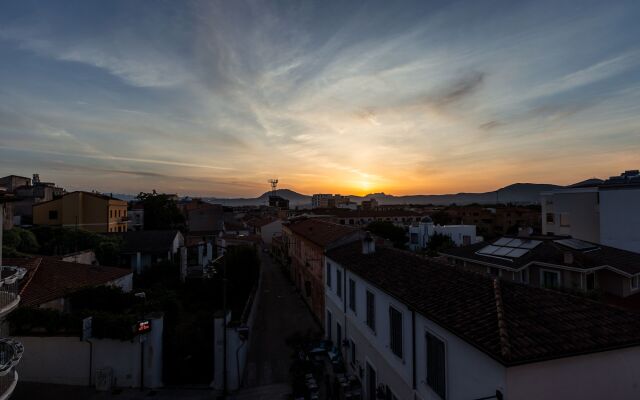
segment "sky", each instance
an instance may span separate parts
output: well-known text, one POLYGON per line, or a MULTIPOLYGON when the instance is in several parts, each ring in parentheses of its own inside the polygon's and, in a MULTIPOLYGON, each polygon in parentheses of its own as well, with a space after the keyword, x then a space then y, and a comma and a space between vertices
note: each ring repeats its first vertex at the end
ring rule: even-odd
POLYGON ((0 175, 40 173, 41 178, 68 188, 133 194, 154 189, 188 195, 228 197, 255 196, 269 190, 269 178, 279 178, 281 187, 304 193, 363 194, 382 191, 399 195, 489 191, 516 182, 568 184, 592 177, 603 178, 640 167, 640 5, 637 1, 329 1, 6 1, 0 2, 0 175))

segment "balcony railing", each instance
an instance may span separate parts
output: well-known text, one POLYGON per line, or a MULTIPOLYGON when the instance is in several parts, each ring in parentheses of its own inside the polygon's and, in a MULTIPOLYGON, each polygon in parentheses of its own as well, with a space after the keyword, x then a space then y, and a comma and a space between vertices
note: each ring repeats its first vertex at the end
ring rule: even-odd
POLYGON ((15 369, 16 365, 19 363, 24 351, 23 345, 17 341, 7 338, 0 338, 0 400, 4 400, 10 397, 14 390, 18 380, 18 375, 15 369))
POLYGON ((19 291, 19 280, 23 278, 26 273, 26 269, 20 267, 8 266, 0 266, 0 318, 2 318, 17 306, 20 300, 19 291))

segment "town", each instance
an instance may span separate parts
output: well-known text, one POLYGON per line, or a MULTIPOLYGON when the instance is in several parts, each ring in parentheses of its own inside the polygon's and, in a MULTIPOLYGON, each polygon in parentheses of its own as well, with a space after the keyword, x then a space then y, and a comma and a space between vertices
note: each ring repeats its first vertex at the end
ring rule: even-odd
POLYGON ((0 0, 0 400, 640 400, 640 40, 640 3, 636 0, 502 0, 480 1, 419 0, 0 0))
POLYGON ((63 396, 81 397, 136 388, 153 393, 189 386, 198 398, 393 399, 427 398, 467 399, 494 398, 536 399, 555 393, 561 398, 601 398, 613 392, 616 398, 635 398, 639 379, 633 371, 640 354, 640 219, 624 213, 640 200, 640 172, 633 169, 605 180, 593 179, 539 193, 539 201, 446 206, 429 204, 388 204, 384 197, 370 196, 356 204, 349 196, 315 193, 307 204, 292 205, 276 179, 270 179, 271 188, 255 205, 225 206, 200 199, 155 192, 141 193, 128 202, 97 191, 68 191, 33 174, 32 178, 14 175, 0 178, 2 209, 2 387, 4 397, 32 398, 44 390, 63 396))

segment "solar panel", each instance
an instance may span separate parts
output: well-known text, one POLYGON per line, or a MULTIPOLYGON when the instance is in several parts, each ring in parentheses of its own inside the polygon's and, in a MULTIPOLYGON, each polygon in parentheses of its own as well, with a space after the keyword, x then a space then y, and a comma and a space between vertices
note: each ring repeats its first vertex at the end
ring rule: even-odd
POLYGON ((500 247, 492 254, 495 255, 500 256, 504 256, 511 252, 514 249, 510 247, 500 247))
POLYGON ((528 249, 532 249, 539 245, 542 242, 538 240, 526 240, 528 241, 524 241, 519 247, 519 248, 528 249))
POLYGON ((522 256, 528 252, 528 250, 527 249, 517 248, 516 249, 512 249, 510 253, 508 253, 508 256, 514 258, 518 258, 522 256))
POLYGON ((582 250, 593 249, 597 247, 596 245, 576 239, 562 239, 558 240, 555 240, 554 242, 573 249, 578 250, 582 250))
POLYGON ((491 245, 489 245, 485 247, 476 252, 479 254, 488 254, 488 255, 492 254, 497 250, 501 247, 499 247, 491 245))
POLYGON ((508 243, 514 239, 510 238, 502 237, 504 238, 501 238, 495 242, 494 241, 493 245, 500 246, 504 246, 508 244, 508 243))
POLYGON ((513 247, 517 248, 521 246, 523 243, 524 242, 520 239, 513 239, 508 245, 509 247, 513 247))

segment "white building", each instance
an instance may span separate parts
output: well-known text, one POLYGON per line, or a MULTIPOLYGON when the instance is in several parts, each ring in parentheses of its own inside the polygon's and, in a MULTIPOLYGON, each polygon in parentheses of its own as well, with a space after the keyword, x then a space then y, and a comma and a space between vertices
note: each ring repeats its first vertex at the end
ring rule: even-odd
POLYGON ((420 222, 409 227, 409 248, 414 251, 428 247, 429 239, 435 234, 439 234, 449 236, 455 244, 457 246, 469 245, 477 243, 484 239, 480 236, 476 236, 476 225, 435 225, 430 217, 424 217, 420 222))
POLYGON ((372 400, 383 394, 388 399, 436 399, 461 400, 491 398, 499 393, 506 399, 636 399, 640 397, 640 370, 635 368, 640 352, 640 322, 629 313, 573 296, 498 280, 463 271, 390 248, 376 248, 372 241, 362 241, 339 247, 328 252, 325 277, 326 334, 343 354, 348 374, 359 378, 364 388, 364 399, 372 400), (602 329, 608 330, 607 336, 599 334, 602 329))
POLYGON ((626 172, 617 177, 613 177, 598 186, 570 188, 541 193, 542 215, 542 233, 546 235, 569 235, 575 238, 640 253, 640 173, 636 170, 626 172))

